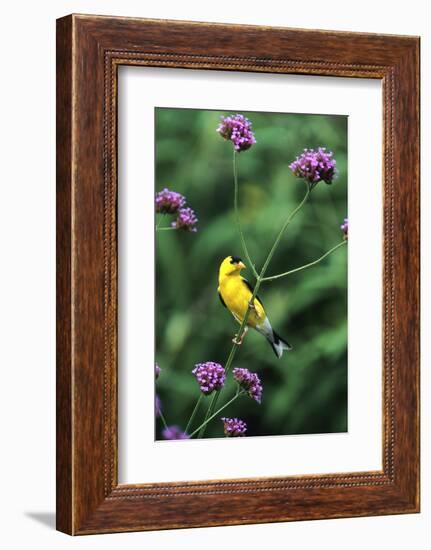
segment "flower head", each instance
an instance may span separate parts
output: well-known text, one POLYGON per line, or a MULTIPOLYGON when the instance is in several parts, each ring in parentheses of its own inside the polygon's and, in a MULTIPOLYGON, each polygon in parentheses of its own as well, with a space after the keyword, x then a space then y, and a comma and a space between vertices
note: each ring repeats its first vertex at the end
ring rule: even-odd
POLYGON ((161 370, 158 364, 156 362, 155 367, 155 379, 157 380, 159 378, 161 370))
POLYGON ((172 440, 189 439, 189 435, 184 432, 177 426, 173 425, 166 428, 162 431, 162 435, 165 440, 172 440))
POLYGON ((340 228, 343 233, 344 239, 347 240, 348 236, 348 218, 345 218, 343 223, 340 227, 340 228))
POLYGON ((232 372, 235 380, 237 381, 241 388, 247 392, 249 396, 260 404, 261 402, 263 389, 258 375, 249 371, 248 369, 244 368, 234 368, 232 372))
POLYGON ((170 225, 176 229, 182 229, 187 230, 192 232, 196 232, 198 230, 195 226, 198 221, 194 211, 188 207, 186 208, 182 208, 179 210, 177 219, 170 225))
POLYGON ((248 149, 257 142, 252 131, 252 123, 247 118, 239 114, 233 115, 235 116, 222 117, 218 127, 216 131, 226 140, 230 140, 233 144, 235 151, 239 153, 248 149))
POLYGON ((166 188, 156 194, 155 199, 155 205, 157 213, 168 214, 175 214, 185 205, 186 201, 185 197, 179 193, 166 188))
POLYGON ((289 167, 296 177, 302 178, 309 182, 313 188, 318 182, 323 181, 328 184, 331 184, 336 174, 336 162, 333 158, 333 153, 329 151, 327 152, 325 147, 320 147, 316 150, 312 149, 304 149, 303 153, 299 156, 289 166, 289 167))
POLYGON ((162 409, 162 406, 161 401, 158 395, 156 393, 155 398, 155 413, 156 417, 160 417, 162 409))
POLYGON ((236 418, 221 418, 224 425, 224 432, 227 437, 241 437, 246 435, 247 425, 243 420, 236 418))
POLYGON ((195 375, 200 387, 200 389, 206 396, 222 388, 225 381, 225 369, 220 364, 213 362, 207 362, 205 363, 197 364, 191 373, 195 375))

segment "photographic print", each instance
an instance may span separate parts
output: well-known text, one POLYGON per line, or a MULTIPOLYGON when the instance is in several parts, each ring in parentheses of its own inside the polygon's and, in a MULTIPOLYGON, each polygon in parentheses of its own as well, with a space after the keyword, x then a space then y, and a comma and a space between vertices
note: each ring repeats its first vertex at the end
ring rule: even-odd
POLYGON ((419 295, 420 37, 236 25, 72 14, 57 21, 57 515, 57 530, 73 535, 413 513, 420 511, 419 295))
POLYGON ((348 231, 347 204, 347 116, 166 108, 155 108, 156 357, 155 362, 155 436, 157 440, 321 434, 347 432, 347 253, 348 231))

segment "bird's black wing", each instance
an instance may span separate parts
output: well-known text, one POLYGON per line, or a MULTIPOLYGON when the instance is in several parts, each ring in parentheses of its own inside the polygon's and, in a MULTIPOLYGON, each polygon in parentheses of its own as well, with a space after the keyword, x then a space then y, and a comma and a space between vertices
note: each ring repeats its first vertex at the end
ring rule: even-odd
MULTIPOLYGON (((243 282, 250 291, 252 293, 254 292, 254 288, 252 284, 247 280, 245 278, 241 278, 243 282)), ((259 296, 256 296, 255 298, 260 304, 264 309, 263 303, 259 297, 259 296)))
POLYGON ((221 294, 219 290, 218 293, 218 295, 221 302, 224 307, 227 308, 226 304, 223 299, 221 294))

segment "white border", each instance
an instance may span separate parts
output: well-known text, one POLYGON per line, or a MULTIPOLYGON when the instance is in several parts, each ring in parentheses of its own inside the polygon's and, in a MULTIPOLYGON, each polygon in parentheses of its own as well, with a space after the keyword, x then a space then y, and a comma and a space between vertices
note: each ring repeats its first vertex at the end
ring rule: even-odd
POLYGON ((381 341, 382 191, 381 179, 382 129, 381 83, 377 80, 281 75, 134 67, 120 67, 119 72, 119 440, 119 479, 121 483, 195 480, 377 470, 382 469, 382 383, 381 341), (333 434, 158 442, 154 442, 153 387, 154 327, 153 322, 154 294, 153 288, 154 258, 153 228, 154 176, 154 110, 154 106, 185 107, 227 110, 234 112, 253 111, 306 112, 349 115, 349 320, 349 416, 348 434, 333 434))

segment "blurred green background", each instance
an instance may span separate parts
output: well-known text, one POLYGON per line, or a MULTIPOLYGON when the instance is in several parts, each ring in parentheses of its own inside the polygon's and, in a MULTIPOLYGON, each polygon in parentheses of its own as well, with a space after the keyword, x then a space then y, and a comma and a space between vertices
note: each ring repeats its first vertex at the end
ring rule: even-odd
MULTIPOLYGON (((236 113, 202 110, 157 108, 155 114, 156 136, 156 192, 166 187, 184 194, 199 218, 198 232, 164 231, 156 233, 156 359, 163 371, 156 385, 167 423, 185 427, 199 394, 198 385, 191 371, 196 363, 211 361, 225 363, 232 345, 231 339, 239 327, 231 315, 220 303, 217 294, 219 264, 227 255, 243 256, 234 218, 233 203, 232 143, 222 139, 216 131, 220 117, 236 113)), ((248 423, 247 436, 339 432, 347 431, 347 247, 343 247, 316 266, 262 286, 259 293, 274 329, 291 343, 294 349, 278 360, 263 336, 250 330, 232 365, 258 372, 264 387, 262 405, 246 397, 239 398, 220 416, 239 417, 248 423)), ((258 268, 262 265, 283 222, 304 196, 305 184, 291 173, 288 166, 303 149, 324 146, 333 151, 339 174, 332 186, 320 182, 313 191, 310 199, 289 227, 269 267, 267 275, 277 274, 315 260, 342 239, 339 226, 347 215, 347 116, 240 112, 251 120, 257 144, 238 155, 240 216, 250 253, 258 268)), ((214 420, 208 426, 205 437, 223 437, 222 421, 214 420)), ((233 395, 235 386, 231 379, 219 398, 218 407, 233 395)), ((206 397, 194 426, 199 425, 210 397, 206 397)), ((248 269, 242 274, 253 283, 253 273, 248 269)), ((161 422, 157 420, 156 437, 161 438, 161 422)), ((174 217, 167 217, 163 224, 168 226, 174 217)))

